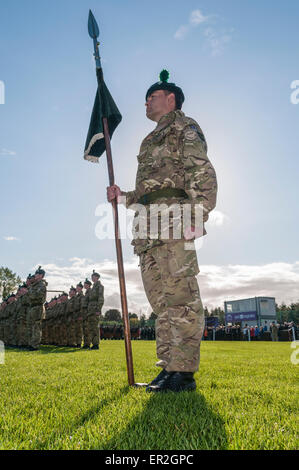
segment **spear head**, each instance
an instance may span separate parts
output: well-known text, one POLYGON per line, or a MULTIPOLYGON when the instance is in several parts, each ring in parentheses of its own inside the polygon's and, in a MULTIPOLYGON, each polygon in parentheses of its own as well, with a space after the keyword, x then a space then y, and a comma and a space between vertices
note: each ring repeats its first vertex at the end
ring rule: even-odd
POLYGON ((94 55, 97 69, 101 69, 101 64, 99 52, 99 43, 97 39, 99 35, 99 28, 97 23, 91 10, 89 10, 88 27, 88 31, 90 36, 93 40, 94 44, 94 55))
POLYGON ((89 10, 88 26, 88 30, 89 34, 92 39, 97 39, 99 35, 99 28, 97 23, 91 10, 89 10))

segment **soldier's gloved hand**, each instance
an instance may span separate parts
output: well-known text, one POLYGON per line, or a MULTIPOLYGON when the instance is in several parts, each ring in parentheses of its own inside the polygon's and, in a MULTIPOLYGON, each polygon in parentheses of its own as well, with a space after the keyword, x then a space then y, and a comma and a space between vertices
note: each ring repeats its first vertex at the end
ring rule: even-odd
POLYGON ((122 193, 119 187, 115 184, 107 188, 107 196, 108 202, 112 202, 115 198, 119 204, 119 199, 122 193))
POLYGON ((184 232, 184 236, 185 240, 190 240, 201 237, 203 234, 201 229, 200 228, 191 226, 192 227, 187 227, 184 232))

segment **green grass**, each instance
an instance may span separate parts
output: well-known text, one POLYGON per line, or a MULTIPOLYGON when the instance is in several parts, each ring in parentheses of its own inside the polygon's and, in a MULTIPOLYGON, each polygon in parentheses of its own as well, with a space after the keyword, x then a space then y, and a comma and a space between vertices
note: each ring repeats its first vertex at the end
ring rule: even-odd
MULTIPOLYGON (((0 449, 148 449, 152 450, 229 449, 297 449, 298 445, 296 416, 298 399, 297 377, 298 367, 290 362, 291 350, 290 343, 202 342, 200 371, 196 374, 197 392, 157 394, 147 394, 144 389, 135 389, 128 387, 123 341, 102 341, 99 351, 91 351, 49 347, 43 347, 39 352, 23 352, 15 350, 5 350, 5 365, 0 365, 0 449)), ((150 381, 159 371, 155 366, 155 342, 145 341, 132 341, 136 381, 150 381)))

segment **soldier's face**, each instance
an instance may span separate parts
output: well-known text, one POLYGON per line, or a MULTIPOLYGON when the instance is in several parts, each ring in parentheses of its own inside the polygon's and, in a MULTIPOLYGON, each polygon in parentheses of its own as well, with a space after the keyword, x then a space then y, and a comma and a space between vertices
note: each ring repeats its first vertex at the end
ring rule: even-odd
POLYGON ((163 90, 158 90, 150 94, 145 104, 146 108, 146 116, 153 121, 158 122, 162 116, 166 114, 175 109, 175 101, 173 93, 167 95, 163 90))

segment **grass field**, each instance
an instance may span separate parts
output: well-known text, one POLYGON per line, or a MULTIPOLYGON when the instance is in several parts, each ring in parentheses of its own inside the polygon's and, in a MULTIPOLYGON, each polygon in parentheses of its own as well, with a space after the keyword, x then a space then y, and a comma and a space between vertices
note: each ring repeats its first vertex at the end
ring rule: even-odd
MULTIPOLYGON (((197 392, 157 394, 147 394, 144 389, 135 389, 128 387, 123 341, 102 341, 99 351, 91 351, 49 347, 45 347, 36 352, 5 350, 5 364, 0 366, 0 449, 147 449, 151 450, 228 449, 298 449, 298 440, 296 436, 298 403, 298 366, 292 364, 290 358, 292 351, 290 343, 202 342, 200 371, 196 374, 197 392)), ((136 381, 150 381, 159 371, 155 366, 155 342, 135 340, 132 344, 136 381)))

